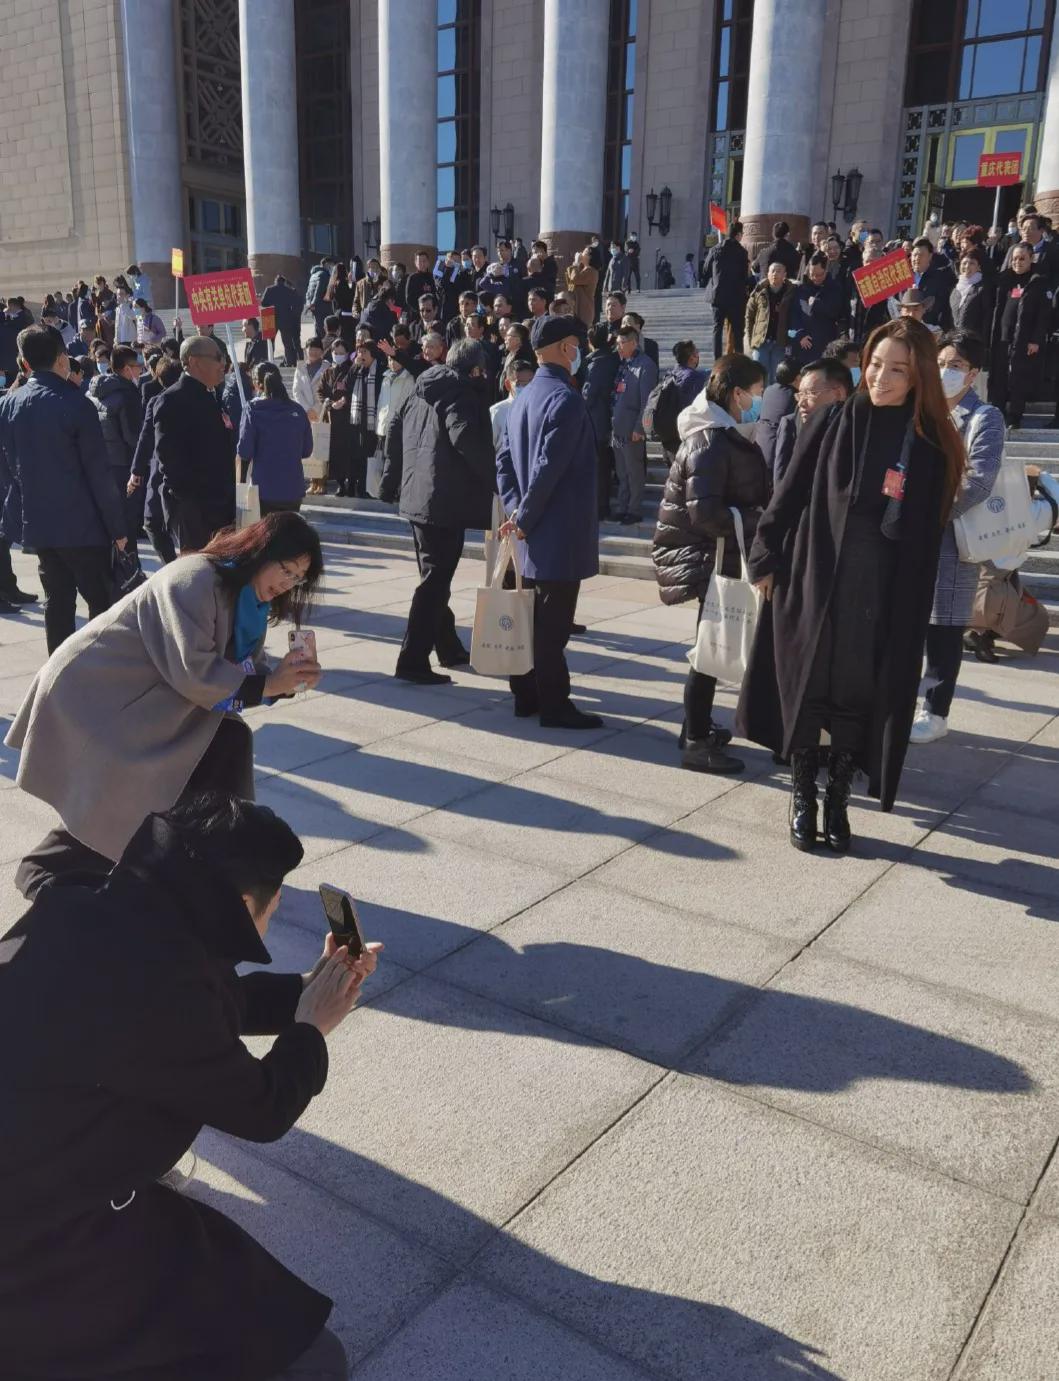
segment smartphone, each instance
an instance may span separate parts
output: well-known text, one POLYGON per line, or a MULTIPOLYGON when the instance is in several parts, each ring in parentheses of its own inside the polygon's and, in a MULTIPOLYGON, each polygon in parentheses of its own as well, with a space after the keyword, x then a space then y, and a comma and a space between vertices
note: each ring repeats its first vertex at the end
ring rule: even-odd
POLYGON ((350 957, 359 957, 365 950, 365 943, 353 899, 346 891, 327 884, 320 884, 319 889, 322 905, 331 931, 340 946, 348 945, 350 957))
POLYGON ((311 630, 289 630, 289 651, 299 654, 299 659, 313 662, 317 662, 317 654, 315 632, 311 630))

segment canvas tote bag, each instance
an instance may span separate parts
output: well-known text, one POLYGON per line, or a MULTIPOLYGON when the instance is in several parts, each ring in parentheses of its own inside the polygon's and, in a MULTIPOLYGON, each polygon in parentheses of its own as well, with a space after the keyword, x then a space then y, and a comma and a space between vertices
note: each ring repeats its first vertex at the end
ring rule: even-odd
POLYGON ((749 581, 743 526, 740 511, 731 508, 741 560, 741 578, 726 577, 720 574, 723 567, 725 539, 717 539, 715 563, 704 601, 695 644, 688 654, 688 660, 695 670, 723 682, 737 685, 742 682, 748 662, 760 609, 761 597, 749 581))
POLYGON ((954 533, 960 560, 974 564, 1022 556, 1036 539, 1030 490, 1023 458, 1006 456, 1002 460, 993 488, 988 498, 953 519, 954 533))
POLYGON ((506 537, 500 541, 497 558, 484 586, 478 589, 472 634, 471 663, 475 671, 482 675, 504 677, 526 674, 534 668, 533 639, 534 591, 523 589, 521 570, 512 538, 506 537), (515 590, 503 589, 503 579, 509 563, 514 568, 515 590))
POLYGON ((236 483, 236 528, 240 531, 261 519, 259 487, 252 483, 252 462, 247 471, 247 483, 236 483))

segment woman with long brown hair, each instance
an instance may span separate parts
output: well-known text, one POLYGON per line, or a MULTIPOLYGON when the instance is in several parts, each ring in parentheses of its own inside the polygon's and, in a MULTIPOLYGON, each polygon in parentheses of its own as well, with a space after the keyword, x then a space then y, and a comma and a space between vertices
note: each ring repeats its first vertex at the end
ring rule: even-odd
POLYGON ((263 652, 267 624, 289 619, 300 627, 324 569, 317 532, 297 513, 272 514, 241 531, 225 528, 200 552, 177 559, 65 641, 36 676, 5 741, 21 751, 17 783, 25 791, 52 805, 63 821, 23 860, 15 882, 28 898, 50 877, 68 871, 108 872, 146 815, 170 809, 181 797, 214 788, 253 800, 253 738, 241 711, 316 684, 322 671, 315 661, 289 655, 272 667, 263 652))
POLYGON ((933 334, 918 322, 900 318, 876 328, 864 347, 860 388, 831 421, 823 410, 803 427, 789 465, 757 527, 749 559, 750 575, 765 600, 737 715, 737 730, 791 761, 793 784, 790 824, 792 844, 803 851, 818 843, 816 773, 825 755, 820 746, 824 731, 830 736, 823 830, 826 843, 838 853, 849 848, 848 800, 855 771, 867 773, 869 791, 887 811, 893 807, 914 713, 943 530, 965 467, 965 452, 942 389, 933 334))

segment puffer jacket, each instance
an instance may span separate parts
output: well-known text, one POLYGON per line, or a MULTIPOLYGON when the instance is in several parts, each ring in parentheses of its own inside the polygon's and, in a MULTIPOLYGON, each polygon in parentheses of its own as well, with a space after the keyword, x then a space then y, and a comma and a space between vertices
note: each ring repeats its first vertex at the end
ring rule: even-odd
POLYGON ((726 539, 723 574, 738 577, 741 567, 731 507, 740 510, 746 547, 749 552, 759 517, 769 499, 769 473, 759 447, 742 435, 728 412, 702 394, 677 417, 681 443, 666 480, 651 553, 663 604, 676 604, 705 596, 715 559, 717 538, 726 539))
POLYGON ((388 503, 400 496, 400 515, 414 523, 487 530, 492 521, 492 499, 498 486, 487 391, 478 392, 447 365, 434 365, 417 379, 415 389, 395 415, 389 418, 385 462, 379 497, 388 503))
POLYGON ((108 462, 113 469, 122 471, 128 477, 142 426, 143 412, 139 388, 121 375, 108 374, 97 376, 90 381, 88 396, 97 408, 107 449, 108 462))

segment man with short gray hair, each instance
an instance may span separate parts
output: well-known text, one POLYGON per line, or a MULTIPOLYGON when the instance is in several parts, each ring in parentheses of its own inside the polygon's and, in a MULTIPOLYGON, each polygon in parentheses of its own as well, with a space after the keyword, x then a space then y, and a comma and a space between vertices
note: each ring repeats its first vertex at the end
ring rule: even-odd
POLYGON ((233 424, 219 402, 217 391, 225 377, 225 357, 219 342, 208 335, 186 337, 179 350, 183 373, 179 381, 163 393, 155 414, 155 450, 159 461, 160 487, 180 552, 200 550, 219 529, 232 524, 235 516, 235 434, 233 424))
POLYGON ((479 341, 459 340, 450 348, 444 364, 434 364, 419 376, 415 390, 389 424, 386 459, 379 495, 386 503, 400 498, 400 512, 411 524, 421 581, 412 597, 407 626, 394 674, 400 679, 423 685, 448 684, 453 678, 430 668, 432 650, 444 668, 465 665, 471 660, 456 631, 454 615, 449 607, 451 582, 463 552, 466 528, 485 530, 491 525, 496 476, 489 404, 490 394, 485 354, 479 341))

